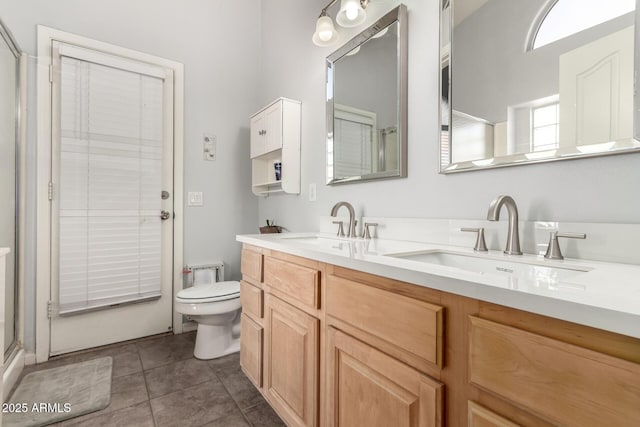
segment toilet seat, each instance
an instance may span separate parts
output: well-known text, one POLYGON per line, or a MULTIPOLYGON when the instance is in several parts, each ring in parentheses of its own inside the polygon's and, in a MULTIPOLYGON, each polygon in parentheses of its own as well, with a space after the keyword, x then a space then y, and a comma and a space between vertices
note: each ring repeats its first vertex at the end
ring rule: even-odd
POLYGON ((195 286, 179 291, 176 296, 176 301, 193 304, 205 303, 229 300, 240 297, 240 283, 236 281, 228 281, 226 282, 220 282, 204 285, 195 286))

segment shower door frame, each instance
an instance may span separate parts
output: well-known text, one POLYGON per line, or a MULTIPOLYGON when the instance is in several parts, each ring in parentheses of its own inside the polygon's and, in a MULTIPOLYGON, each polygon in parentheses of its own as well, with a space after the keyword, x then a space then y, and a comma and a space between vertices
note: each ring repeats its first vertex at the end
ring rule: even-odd
POLYGON ((14 309, 13 314, 14 318, 13 339, 6 351, 2 350, 4 371, 8 372, 7 368, 13 361, 22 348, 24 337, 23 285, 24 281, 25 227, 25 184, 26 180, 25 151, 26 122, 25 117, 26 107, 26 54, 22 52, 19 46, 8 27, 0 19, 0 37, 4 40, 16 59, 15 80, 15 158, 15 230, 13 251, 14 261, 13 265, 14 309))
MULTIPOLYGON (((39 25, 38 29, 37 110, 38 122, 37 126, 38 146, 37 162, 38 166, 37 191, 37 279, 36 324, 36 363, 47 361, 50 355, 51 334, 48 303, 51 283, 52 260, 51 239, 51 205, 49 185, 51 173, 52 148, 52 98, 50 69, 51 61, 51 46, 54 41, 82 46, 114 55, 131 58, 157 65, 173 70, 174 77, 173 134, 174 145, 173 168, 173 201, 173 271, 172 278, 173 286, 172 299, 180 289, 183 260, 183 163, 184 69, 183 64, 155 56, 39 25)), ((181 315, 172 312, 173 333, 182 333, 181 315)))

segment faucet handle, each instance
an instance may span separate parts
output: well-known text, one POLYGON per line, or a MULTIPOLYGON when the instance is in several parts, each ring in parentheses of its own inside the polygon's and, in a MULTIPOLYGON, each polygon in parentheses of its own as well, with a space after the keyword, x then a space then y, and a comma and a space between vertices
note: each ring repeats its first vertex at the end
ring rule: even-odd
POLYGON ((370 233, 369 227, 377 227, 378 225, 378 223, 369 223, 365 222, 364 225, 364 229, 363 238, 366 239, 371 239, 372 237, 370 233))
POLYGON ((586 234, 582 233, 569 233, 567 232, 563 233, 556 231, 550 233, 550 239, 546 253, 543 257, 547 259, 560 260, 565 259, 561 252, 558 242, 558 238, 565 238, 586 239, 586 234))
POLYGON ((460 231, 465 232, 477 232, 477 237, 475 245, 473 249, 477 252, 488 252, 486 245, 484 234, 484 228, 461 228, 460 231))
POLYGON ((343 225, 343 221, 332 221, 333 224, 338 224, 338 228, 337 235, 339 237, 345 237, 345 235, 343 225))

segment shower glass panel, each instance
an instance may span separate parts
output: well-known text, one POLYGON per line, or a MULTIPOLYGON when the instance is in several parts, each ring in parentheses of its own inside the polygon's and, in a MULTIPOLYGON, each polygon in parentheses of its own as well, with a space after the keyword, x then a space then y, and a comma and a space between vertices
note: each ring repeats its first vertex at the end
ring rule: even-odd
POLYGON ((17 251, 17 162, 18 84, 18 62, 19 52, 17 46, 0 20, 0 201, 2 205, 0 212, 0 247, 10 248, 11 252, 6 257, 6 280, 4 308, 4 345, 3 352, 5 356, 9 355, 14 345, 16 337, 16 315, 17 251))

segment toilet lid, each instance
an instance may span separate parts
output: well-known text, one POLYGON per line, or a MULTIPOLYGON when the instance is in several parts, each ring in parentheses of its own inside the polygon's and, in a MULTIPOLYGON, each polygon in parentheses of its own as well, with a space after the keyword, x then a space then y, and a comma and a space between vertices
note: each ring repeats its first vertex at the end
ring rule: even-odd
POLYGON ((177 298, 193 302, 195 300, 220 301, 234 298, 239 296, 240 290, 240 284, 236 281, 228 281, 226 282, 219 282, 211 284, 195 286, 182 290, 177 293, 177 298))

